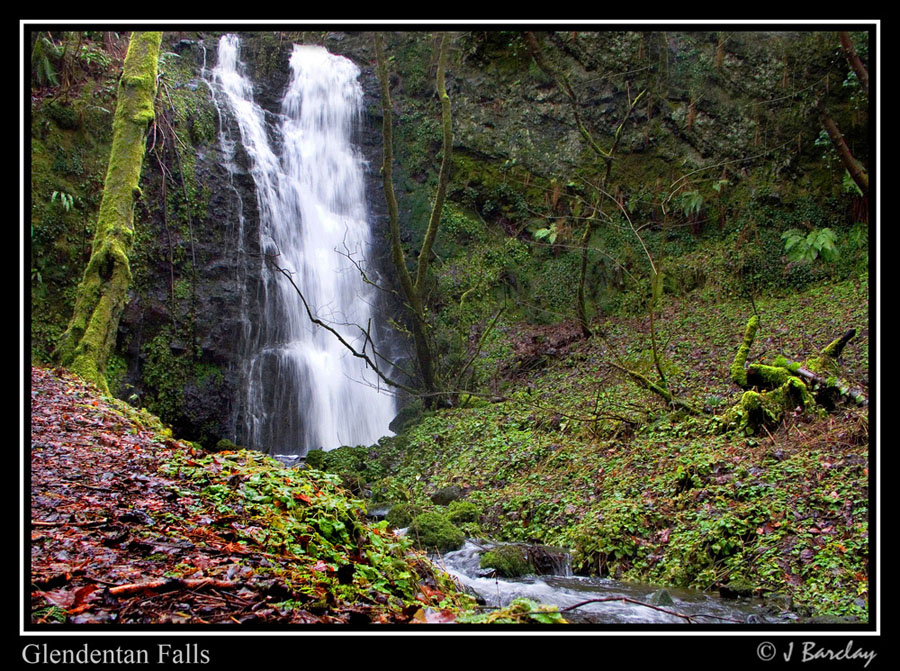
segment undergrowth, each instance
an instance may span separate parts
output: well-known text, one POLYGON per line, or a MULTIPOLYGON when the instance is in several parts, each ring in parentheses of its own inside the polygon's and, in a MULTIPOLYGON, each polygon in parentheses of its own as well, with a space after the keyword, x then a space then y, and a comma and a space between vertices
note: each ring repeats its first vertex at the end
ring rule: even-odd
MULTIPOLYGON (((801 616, 836 615, 868 619, 868 409, 843 406, 827 417, 794 412, 776 429, 758 436, 719 435, 715 418, 739 399, 742 392, 727 375, 751 306, 744 301, 711 302, 699 295, 666 305, 659 328, 670 389, 709 413, 694 417, 670 411, 658 397, 634 385, 609 364, 612 346, 636 369, 651 367, 647 319, 607 321, 605 342, 596 338, 571 345, 550 357, 547 366, 532 372, 510 368, 507 400, 428 413, 415 425, 369 449, 369 464, 377 463, 378 475, 367 480, 373 497, 435 509, 428 497, 443 487, 456 484, 482 514, 468 525, 467 533, 498 540, 535 542, 570 548, 578 572, 658 584, 709 590, 747 583, 755 596, 790 597, 792 610, 801 616)), ((802 361, 852 326, 860 333, 844 353, 842 365, 848 379, 868 385, 867 284, 864 277, 816 286, 796 295, 757 300, 761 328, 750 359, 771 358, 779 354, 802 361)))

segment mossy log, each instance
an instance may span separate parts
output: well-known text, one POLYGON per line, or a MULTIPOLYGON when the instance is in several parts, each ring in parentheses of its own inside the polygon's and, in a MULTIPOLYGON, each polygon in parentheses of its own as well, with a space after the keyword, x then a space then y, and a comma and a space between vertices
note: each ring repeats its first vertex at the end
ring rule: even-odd
POLYGON ((625 373, 640 386, 655 393, 661 397, 670 405, 693 415, 702 414, 700 410, 689 403, 676 397, 665 388, 654 382, 644 375, 636 371, 631 370, 618 364, 610 363, 612 366, 625 373))
POLYGON ((148 128, 154 117, 154 102, 156 95, 157 66, 162 32, 134 32, 131 37, 118 87, 116 109, 113 122, 113 141, 90 259, 77 290, 73 315, 55 350, 55 357, 59 363, 107 392, 106 363, 115 342, 119 320, 125 304, 127 291, 131 281, 129 258, 134 236, 134 207, 141 194, 139 186, 148 128))

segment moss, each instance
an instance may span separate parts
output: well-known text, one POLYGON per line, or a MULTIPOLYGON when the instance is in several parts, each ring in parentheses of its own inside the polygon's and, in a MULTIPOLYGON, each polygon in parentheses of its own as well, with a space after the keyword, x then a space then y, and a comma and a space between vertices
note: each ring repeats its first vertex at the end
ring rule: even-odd
POLYGON ((50 100, 44 104, 44 110, 48 117, 52 119, 59 128, 70 130, 77 129, 80 125, 78 112, 70 105, 67 105, 58 100, 50 100))
POLYGON ((460 548, 465 540, 464 533, 450 521, 446 515, 436 512, 425 512, 415 517, 410 524, 408 530, 408 536, 420 547, 424 549, 436 550, 440 552, 452 551, 460 548))
POLYGON ((828 355, 823 352, 821 355, 809 359, 804 362, 804 367, 816 374, 825 377, 834 376, 836 377, 840 375, 841 371, 840 367, 835 358, 828 355))
POLYGON ((481 514, 481 510, 476 504, 466 501, 452 501, 447 508, 447 515, 451 522, 457 525, 477 521, 481 514))
POLYGON ((523 548, 519 545, 512 544, 498 546, 482 554, 480 558, 480 568, 493 568, 499 576, 506 577, 518 577, 535 573, 534 568, 523 548))
POLYGON ((770 427, 777 425, 783 419, 785 412, 798 408, 808 410, 815 407, 815 401, 804 383, 796 377, 789 377, 785 383, 775 389, 765 392, 748 391, 744 393, 739 403, 732 407, 723 418, 723 429, 728 430, 736 429, 740 432, 749 435, 756 434, 763 426, 770 427))
POLYGON ((747 387, 747 372, 745 367, 748 355, 757 331, 759 319, 757 315, 753 315, 748 321, 744 336, 743 341, 739 348, 731 367, 731 377, 734 383, 743 388, 747 387))
POLYGON ((409 503, 400 503, 393 506, 387 514, 386 519, 389 525, 394 528, 401 528, 408 527, 415 517, 423 512, 420 505, 409 503))
POLYGON ((772 366, 754 363, 747 367, 745 379, 754 386, 768 388, 776 388, 786 383, 790 378, 794 377, 789 369, 779 366, 772 366))
POLYGON ((235 451, 245 449, 242 447, 237 445, 229 439, 225 439, 223 438, 218 441, 215 446, 214 451, 235 451))
POLYGON ((309 450, 305 457, 306 464, 310 467, 319 470, 325 470, 326 458, 327 453, 321 449, 309 450))

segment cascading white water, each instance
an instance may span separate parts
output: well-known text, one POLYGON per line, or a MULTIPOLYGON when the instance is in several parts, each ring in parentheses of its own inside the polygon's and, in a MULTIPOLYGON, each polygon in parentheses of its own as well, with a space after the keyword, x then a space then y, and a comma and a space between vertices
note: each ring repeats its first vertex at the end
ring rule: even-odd
POLYGON ((254 319, 247 330, 240 438, 245 445, 272 453, 297 454, 318 446, 328 450, 341 445, 371 444, 390 432, 388 426, 395 413, 394 399, 364 362, 350 353, 335 336, 310 321, 298 292, 277 268, 286 269, 307 300, 313 314, 340 332, 360 352, 366 343, 362 329, 370 329, 374 318, 375 289, 363 281, 357 263, 363 264, 371 247, 362 158, 351 140, 360 118, 362 96, 357 65, 320 47, 295 45, 290 61, 291 79, 283 100, 277 128, 267 128, 265 111, 253 100, 253 85, 242 72, 239 37, 225 34, 219 41, 218 63, 213 71, 214 87, 237 121, 256 187, 259 216, 260 280, 254 319), (274 130, 280 138, 277 153, 268 133, 274 130))

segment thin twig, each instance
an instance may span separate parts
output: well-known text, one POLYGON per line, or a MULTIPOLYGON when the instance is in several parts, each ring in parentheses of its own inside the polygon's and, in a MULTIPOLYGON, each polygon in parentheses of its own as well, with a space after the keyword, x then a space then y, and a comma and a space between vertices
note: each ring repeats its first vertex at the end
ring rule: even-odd
POLYGON ((598 603, 618 601, 631 603, 642 606, 684 619, 690 623, 694 623, 694 617, 681 613, 643 602, 626 597, 606 597, 600 598, 590 599, 559 610, 560 613, 567 612, 592 603, 598 603))

